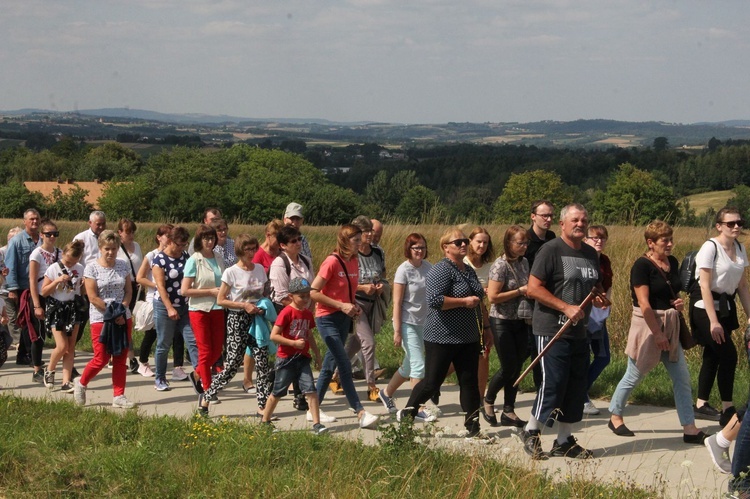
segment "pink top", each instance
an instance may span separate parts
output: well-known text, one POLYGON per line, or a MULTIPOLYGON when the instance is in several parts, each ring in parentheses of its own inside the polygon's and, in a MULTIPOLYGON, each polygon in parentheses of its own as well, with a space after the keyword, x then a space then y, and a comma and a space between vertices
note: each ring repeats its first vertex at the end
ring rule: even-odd
MULTIPOLYGON (((358 280, 358 260, 356 256, 348 260, 341 258, 346 267, 346 273, 343 269, 338 256, 333 255, 329 255, 322 264, 317 275, 325 279, 326 284, 321 292, 330 298, 345 303, 354 303, 353 295, 356 291, 358 280), (349 284, 347 284, 346 275, 348 273, 349 284)), ((327 316, 340 310, 329 307, 321 303, 316 303, 316 317, 327 316)))

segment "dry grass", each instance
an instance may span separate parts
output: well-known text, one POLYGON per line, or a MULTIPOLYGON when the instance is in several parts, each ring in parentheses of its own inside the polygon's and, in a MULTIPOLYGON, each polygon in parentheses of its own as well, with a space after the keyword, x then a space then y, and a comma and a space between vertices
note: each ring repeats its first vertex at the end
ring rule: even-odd
POLYGON ((706 212, 710 207, 717 211, 726 205, 727 201, 733 196, 732 190, 725 190, 723 191, 713 191, 691 195, 686 198, 690 203, 690 207, 695 210, 696 214, 700 214, 706 212))

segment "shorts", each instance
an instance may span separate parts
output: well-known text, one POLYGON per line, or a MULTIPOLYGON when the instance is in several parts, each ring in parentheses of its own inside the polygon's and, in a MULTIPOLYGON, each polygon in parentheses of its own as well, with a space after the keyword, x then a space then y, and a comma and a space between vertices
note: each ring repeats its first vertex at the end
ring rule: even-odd
POLYGON ((287 394, 288 388, 292 382, 298 381, 300 390, 302 394, 316 393, 313 375, 310 365, 311 358, 299 355, 291 358, 277 358, 274 366, 275 372, 275 379, 272 392, 273 396, 280 398, 287 394))

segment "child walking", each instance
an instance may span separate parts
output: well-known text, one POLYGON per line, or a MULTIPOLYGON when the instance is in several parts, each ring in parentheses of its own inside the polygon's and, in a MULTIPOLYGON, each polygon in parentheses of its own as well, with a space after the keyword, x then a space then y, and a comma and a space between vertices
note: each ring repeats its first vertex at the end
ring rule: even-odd
POLYGON ((288 388, 293 381, 298 381, 300 389, 307 399, 313 424, 312 431, 316 434, 324 433, 329 430, 320 422, 318 397, 310 364, 311 359, 310 350, 315 354, 315 368, 320 369, 321 357, 317 345, 311 333, 311 327, 315 320, 309 309, 311 285, 307 279, 297 277, 290 281, 288 291, 292 302, 279 313, 271 334, 271 340, 279 345, 276 355, 274 386, 263 413, 262 422, 270 425, 274 410, 280 398, 287 393, 288 388))

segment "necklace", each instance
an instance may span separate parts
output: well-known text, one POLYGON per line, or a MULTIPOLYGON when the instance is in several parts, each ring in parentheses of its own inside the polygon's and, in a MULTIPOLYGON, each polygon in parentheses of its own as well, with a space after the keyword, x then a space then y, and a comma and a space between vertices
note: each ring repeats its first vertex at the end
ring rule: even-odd
POLYGON ((671 266, 668 259, 665 261, 657 258, 656 259, 653 253, 654 252, 648 252, 645 256, 651 260, 663 270, 668 273, 671 269, 671 266))

